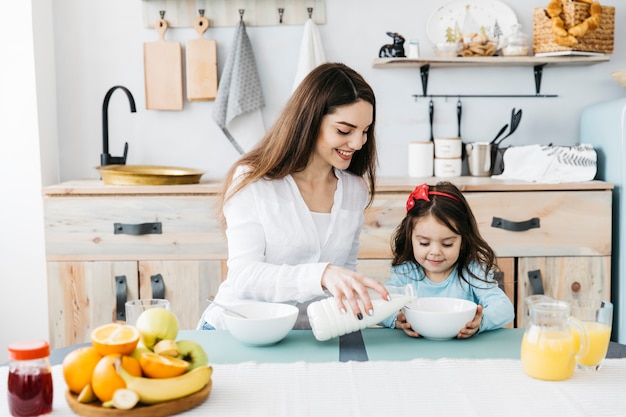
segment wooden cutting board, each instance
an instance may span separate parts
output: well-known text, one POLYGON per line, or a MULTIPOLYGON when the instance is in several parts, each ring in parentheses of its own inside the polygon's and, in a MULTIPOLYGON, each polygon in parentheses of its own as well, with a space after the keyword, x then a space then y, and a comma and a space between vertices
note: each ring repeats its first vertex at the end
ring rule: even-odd
POLYGON ((182 60, 182 49, 179 42, 171 41, 165 41, 164 35, 168 25, 164 19, 159 19, 155 26, 160 38, 157 42, 144 42, 144 68, 146 103, 146 109, 155 110, 183 110, 182 60))
POLYGON ((188 41, 186 47, 186 73, 187 99, 190 101, 205 101, 216 99, 218 81, 217 72, 217 50, 215 40, 204 39, 203 35, 209 26, 209 20, 205 17, 201 16, 195 20, 195 28, 199 35, 198 39, 188 41))

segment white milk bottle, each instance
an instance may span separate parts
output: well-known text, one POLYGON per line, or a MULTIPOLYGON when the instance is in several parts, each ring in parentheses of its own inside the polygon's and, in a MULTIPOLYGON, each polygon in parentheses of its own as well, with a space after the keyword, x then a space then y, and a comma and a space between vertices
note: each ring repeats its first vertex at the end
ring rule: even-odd
POLYGON ((354 314, 346 299, 344 302, 347 312, 343 313, 338 309, 336 297, 330 297, 311 303, 306 310, 314 336, 318 341, 323 341, 369 327, 377 324, 400 310, 407 304, 416 298, 413 287, 409 285, 399 287, 387 286, 391 300, 384 300, 376 291, 368 290, 373 306, 373 316, 367 314, 360 300, 357 302, 363 314, 363 319, 359 320, 354 314))

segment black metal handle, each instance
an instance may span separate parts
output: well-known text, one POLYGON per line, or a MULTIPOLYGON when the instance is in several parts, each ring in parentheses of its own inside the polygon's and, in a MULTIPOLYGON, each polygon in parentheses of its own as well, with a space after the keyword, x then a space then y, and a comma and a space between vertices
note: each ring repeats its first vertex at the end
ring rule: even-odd
POLYGON ((116 300, 116 320, 121 321, 126 321, 125 308, 125 304, 127 300, 127 285, 126 276, 115 276, 116 300))
POLYGON ((152 294, 152 298, 157 299, 165 299, 165 289, 164 282, 163 278, 161 274, 157 274, 150 277, 151 281, 152 294))
POLYGON ((541 295, 544 294, 544 290, 542 281, 541 272, 540 270, 534 270, 528 272, 528 276, 531 287, 533 290, 533 294, 537 295, 541 295))
POLYGON ((526 231, 533 228, 540 228, 540 219, 536 217, 528 220, 519 222, 515 222, 500 218, 494 216, 492 219, 491 227, 498 228, 515 232, 526 231))
POLYGON ((162 226, 161 222, 155 222, 153 223, 132 224, 114 223, 114 234, 142 235, 151 234, 162 234, 162 226))

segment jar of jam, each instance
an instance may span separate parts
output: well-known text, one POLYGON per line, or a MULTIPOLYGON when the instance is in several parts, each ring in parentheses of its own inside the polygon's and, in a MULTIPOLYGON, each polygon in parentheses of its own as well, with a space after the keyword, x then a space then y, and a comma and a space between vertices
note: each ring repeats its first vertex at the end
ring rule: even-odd
POLYGON ((53 385, 51 369, 49 360, 50 348, 46 341, 33 340, 12 343, 8 347, 10 363, 8 377, 8 405, 12 416, 21 417, 28 417, 46 414, 52 412, 53 394, 53 385))

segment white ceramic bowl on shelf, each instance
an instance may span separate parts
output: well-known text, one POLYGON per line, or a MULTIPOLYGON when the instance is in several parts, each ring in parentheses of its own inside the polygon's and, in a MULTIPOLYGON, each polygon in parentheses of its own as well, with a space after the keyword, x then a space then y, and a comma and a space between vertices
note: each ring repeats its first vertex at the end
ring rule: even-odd
POLYGON ((245 344, 257 346, 261 346, 274 344, 284 339, 293 328, 298 316, 299 311, 297 307, 289 304, 265 302, 252 302, 228 307, 229 309, 246 317, 242 318, 228 311, 224 311, 224 318, 227 328, 236 339, 245 344))
POLYGON ((415 300, 406 305, 402 310, 413 329, 426 339, 440 340, 453 339, 463 327, 474 318, 477 306, 474 302, 462 299, 443 297, 423 297, 415 300))
POLYGON ((461 43, 438 43, 433 46, 433 51, 436 57, 449 58, 458 56, 459 52, 461 48, 461 43))

